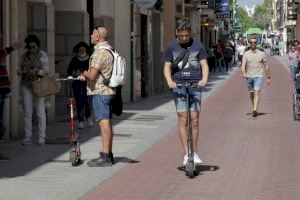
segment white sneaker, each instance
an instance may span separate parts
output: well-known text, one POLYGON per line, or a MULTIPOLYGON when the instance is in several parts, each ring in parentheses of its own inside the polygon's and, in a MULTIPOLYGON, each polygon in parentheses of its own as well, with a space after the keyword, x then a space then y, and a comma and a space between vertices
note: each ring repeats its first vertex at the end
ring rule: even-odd
POLYGON ((188 154, 185 154, 183 158, 183 165, 185 166, 187 164, 188 158, 188 154))
POLYGON ((89 127, 93 126, 93 121, 91 117, 87 119, 88 125, 89 127))
POLYGON ((42 146, 45 145, 45 138, 41 138, 43 137, 39 138, 38 143, 38 144, 42 146))
POLYGON ((195 164, 199 164, 203 163, 203 162, 195 152, 194 155, 194 162, 195 164))
POLYGON ((84 123, 83 122, 79 122, 78 127, 78 129, 83 129, 84 127, 84 123))
POLYGON ((28 145, 32 144, 31 138, 29 137, 24 137, 26 138, 22 141, 22 145, 28 145))

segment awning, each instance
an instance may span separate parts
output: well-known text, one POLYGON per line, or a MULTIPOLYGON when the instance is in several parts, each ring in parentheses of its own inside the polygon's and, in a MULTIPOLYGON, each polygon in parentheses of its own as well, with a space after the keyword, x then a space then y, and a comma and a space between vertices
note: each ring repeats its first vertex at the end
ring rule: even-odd
POLYGON ((260 28, 249 28, 246 32, 246 34, 250 35, 253 34, 262 34, 262 32, 260 28))

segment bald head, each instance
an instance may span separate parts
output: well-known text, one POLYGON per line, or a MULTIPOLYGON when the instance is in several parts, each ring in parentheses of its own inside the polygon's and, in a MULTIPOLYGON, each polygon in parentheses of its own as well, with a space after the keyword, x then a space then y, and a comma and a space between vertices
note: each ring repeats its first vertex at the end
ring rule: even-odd
POLYGON ((99 36, 102 38, 106 39, 108 34, 108 32, 106 28, 104 27, 98 27, 97 30, 99 32, 99 36))
POLYGON ((96 27, 93 31, 91 35, 91 44, 95 45, 99 43, 104 42, 106 41, 108 36, 108 32, 107 28, 100 26, 98 27, 96 27))

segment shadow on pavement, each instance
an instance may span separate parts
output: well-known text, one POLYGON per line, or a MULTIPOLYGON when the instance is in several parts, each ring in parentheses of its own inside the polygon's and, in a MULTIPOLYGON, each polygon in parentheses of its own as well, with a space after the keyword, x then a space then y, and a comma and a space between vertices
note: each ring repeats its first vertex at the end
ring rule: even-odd
MULTIPOLYGON (((59 163, 72 167, 67 159, 68 158, 60 158, 61 155, 69 152, 70 148, 69 142, 70 140, 69 115, 68 109, 69 97, 61 95, 56 95, 56 122, 52 124, 47 124, 47 129, 46 146, 39 146, 35 144, 26 146, 21 145, 20 141, 13 140, 9 140, 1 144, 0 147, 1 156, 3 160, 0 165, 0 178, 9 177, 14 177, 23 176, 33 171, 37 168, 50 162, 59 163)), ((130 103, 124 105, 124 112, 121 116, 113 118, 114 125, 126 121, 135 121, 137 124, 140 121, 148 122, 151 126, 151 122, 157 120, 163 120, 169 116, 162 116, 147 112, 159 107, 173 100, 172 97, 172 92, 165 92, 145 98, 141 98, 138 102, 130 103)), ((77 128, 80 137, 79 141, 82 144, 95 137, 99 137, 99 128, 95 123, 94 126, 79 130, 77 128)), ((213 82, 227 78, 222 76, 229 75, 225 72, 215 73, 210 75, 207 87, 203 90, 206 92, 212 89, 217 83, 213 82)), ((124 157, 116 157, 116 163, 137 163, 138 161, 124 157)), ((129 134, 122 133, 114 135, 117 137, 131 137, 131 135, 129 134)), ((35 126, 33 133, 33 138, 36 140, 37 131, 35 126)), ((201 167, 202 170, 206 168, 201 167)))
MULTIPOLYGON (((257 118, 259 116, 270 114, 273 114, 271 113, 258 112, 257 114, 257 118)), ((246 113, 246 115, 252 115, 252 113, 246 113)))
MULTIPOLYGON (((215 171, 219 170, 220 167, 219 166, 211 165, 197 165, 196 168, 195 172, 195 176, 201 175, 203 173, 201 172, 210 171, 215 171)), ((176 168, 180 171, 186 172, 185 167, 186 166, 179 166, 181 167, 176 168)))
POLYGON ((120 163, 138 163, 141 162, 130 158, 124 157, 114 157, 114 159, 115 163, 113 164, 120 163))

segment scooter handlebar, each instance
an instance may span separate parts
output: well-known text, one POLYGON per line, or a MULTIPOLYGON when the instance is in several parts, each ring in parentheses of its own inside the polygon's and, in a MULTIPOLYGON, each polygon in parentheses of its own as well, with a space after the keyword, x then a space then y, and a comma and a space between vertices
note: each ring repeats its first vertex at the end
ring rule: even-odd
POLYGON ((77 77, 67 76, 69 77, 65 78, 56 79, 56 81, 68 81, 79 80, 79 78, 77 77))
POLYGON ((187 82, 185 83, 181 84, 183 83, 176 84, 176 87, 183 87, 198 88, 199 86, 199 85, 195 83, 191 83, 187 82))

